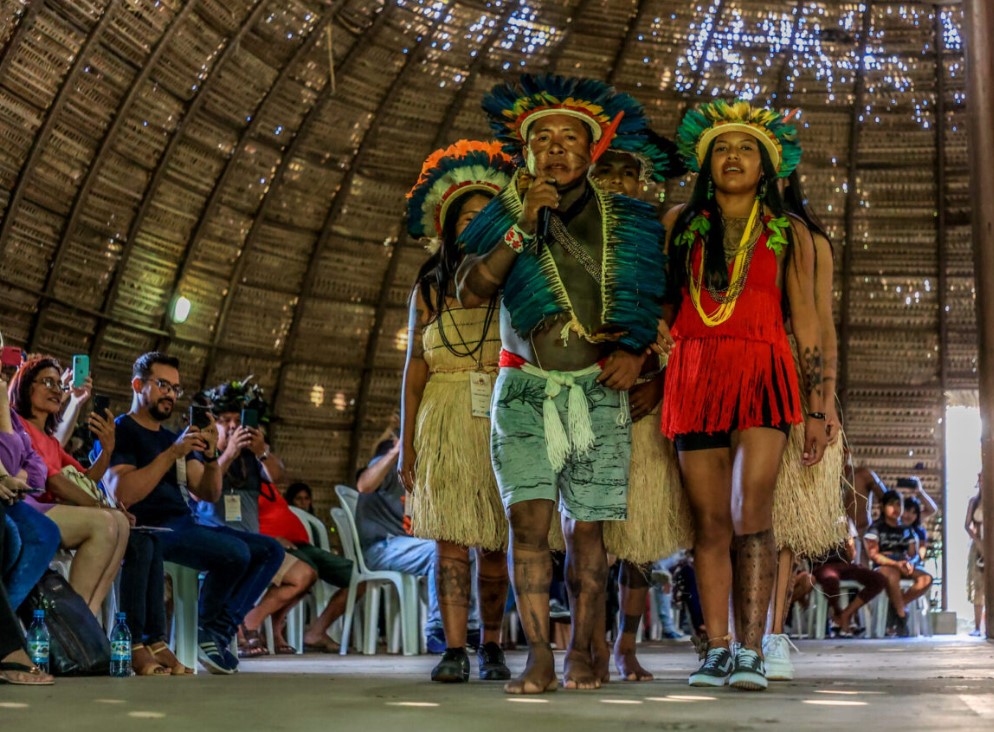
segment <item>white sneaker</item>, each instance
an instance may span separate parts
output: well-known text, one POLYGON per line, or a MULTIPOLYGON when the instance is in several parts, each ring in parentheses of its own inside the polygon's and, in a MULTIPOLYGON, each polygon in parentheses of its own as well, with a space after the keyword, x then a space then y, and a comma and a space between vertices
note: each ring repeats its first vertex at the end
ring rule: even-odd
POLYGON ((794 676, 794 667, 790 659, 790 649, 798 650, 790 640, 786 634, 771 634, 764 637, 763 642, 763 649, 767 679, 778 681, 792 680, 794 676))

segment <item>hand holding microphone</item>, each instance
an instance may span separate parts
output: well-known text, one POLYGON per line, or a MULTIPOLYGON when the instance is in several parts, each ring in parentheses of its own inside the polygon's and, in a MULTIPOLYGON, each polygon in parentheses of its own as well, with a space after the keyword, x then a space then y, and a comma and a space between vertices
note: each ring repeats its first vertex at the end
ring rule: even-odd
POLYGON ((549 225, 552 210, 557 209, 560 202, 560 195, 555 186, 556 182, 554 178, 541 179, 537 178, 532 181, 525 194, 522 212, 517 223, 524 233, 537 235, 537 252, 541 246, 548 241, 549 231, 549 225))

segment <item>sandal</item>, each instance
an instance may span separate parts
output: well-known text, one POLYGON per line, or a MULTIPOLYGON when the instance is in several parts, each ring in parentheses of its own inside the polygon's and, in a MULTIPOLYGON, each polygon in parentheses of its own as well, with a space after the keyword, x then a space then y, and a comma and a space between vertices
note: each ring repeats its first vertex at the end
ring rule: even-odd
POLYGON ((170 669, 162 665, 154 658, 154 654, 142 643, 132 645, 132 668, 136 676, 167 676, 171 675, 170 669))
POLYGON ((287 643, 277 644, 275 647, 276 655, 296 655, 296 649, 292 646, 287 643))
POLYGON ((340 646, 332 640, 326 636, 321 642, 315 643, 310 643, 305 640, 304 645, 304 651, 306 652, 325 653, 336 654, 340 652, 340 646))
POLYGON ((194 669, 187 667, 181 663, 171 650, 165 641, 159 641, 147 647, 154 658, 155 656, 159 663, 169 669, 172 675, 177 676, 194 674, 194 669))
POLYGON ((259 630, 250 630, 243 627, 244 642, 238 643, 238 654, 239 658, 253 658, 269 654, 263 642, 259 630))
POLYGON ((0 683, 5 683, 13 685, 54 685, 54 677, 43 671, 36 665, 29 665, 16 662, 0 662, 0 683), (12 676, 9 672, 16 674, 26 674, 28 678, 12 676))

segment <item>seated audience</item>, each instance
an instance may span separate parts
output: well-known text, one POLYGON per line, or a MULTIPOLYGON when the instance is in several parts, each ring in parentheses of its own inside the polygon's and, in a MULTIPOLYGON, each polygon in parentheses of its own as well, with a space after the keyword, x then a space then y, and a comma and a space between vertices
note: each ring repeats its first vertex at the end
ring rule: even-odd
POLYGON ((916 569, 911 561, 915 555, 916 542, 908 528, 899 524, 904 503, 899 492, 891 490, 884 493, 880 501, 881 515, 869 528, 864 536, 864 543, 869 559, 886 580, 889 600, 897 618, 896 630, 899 636, 905 637, 909 634, 905 609, 908 604, 926 593, 932 582, 932 577, 920 569, 916 569), (909 589, 902 592, 900 586, 901 579, 909 579, 914 582, 909 589))
POLYGON ((171 529, 158 534, 165 560, 207 572, 199 598, 198 659, 213 673, 229 674, 237 671, 238 659, 227 650, 239 624, 265 590, 282 563, 284 551, 273 540, 226 527, 198 526, 181 490, 179 469, 185 470, 185 487, 197 499, 214 503, 222 494, 222 475, 217 456, 217 429, 212 418, 207 429, 190 426, 178 435, 161 424, 172 416, 176 402, 182 395, 178 359, 155 351, 141 355, 134 364, 132 382, 133 398, 130 412, 117 418, 111 469, 105 481, 113 495, 136 516, 137 525, 171 529))
MULTIPOLYGON (((241 416, 251 409, 260 426, 268 421, 268 407, 258 386, 250 383, 230 382, 206 391, 194 400, 211 406, 218 429, 219 466, 222 472, 222 496, 212 504, 204 502, 199 505, 198 517, 203 524, 224 526, 256 535, 260 534, 259 501, 263 484, 283 481, 282 461, 270 450, 261 427, 241 425, 241 416)), ((239 656, 254 657, 269 653, 261 635, 262 626, 267 617, 272 617, 275 650, 277 654, 292 654, 297 651, 287 642, 283 630, 287 613, 306 593, 318 578, 313 568, 289 554, 285 554, 282 563, 258 604, 245 615, 244 623, 238 630, 239 656)))
MULTIPOLYGON (((321 580, 339 588, 321 613, 305 631, 304 640, 305 650, 320 652, 337 652, 339 647, 328 637, 327 632, 332 623, 344 613, 353 569, 353 562, 313 545, 310 531, 292 511, 284 498, 272 484, 263 483, 259 499, 259 519, 261 532, 278 540, 288 554, 308 564, 317 574, 321 580)), ((357 586, 357 598, 365 593, 365 582, 357 586)), ((294 484, 303 486, 309 490, 305 484, 294 484)))
MULTIPOLYGON (((0 582, 0 682, 15 685, 51 685, 54 681, 53 677, 35 666, 28 655, 25 638, 20 624, 11 605, 3 582, 0 582)), ((16 493, 7 483, 0 481, 0 567, 7 561, 5 553, 7 524, 6 520, 8 507, 13 502, 18 500, 16 493)))
POLYGON ((662 640, 679 640, 684 639, 683 633, 675 627, 672 608, 674 589, 674 585, 672 572, 677 563, 683 559, 685 553, 681 550, 668 557, 659 560, 653 565, 650 577, 653 591, 656 597, 658 616, 661 626, 662 640))
POLYGON ((915 551, 911 561, 915 568, 924 570, 928 546, 928 532, 922 524, 922 505, 916 497, 906 496, 903 500, 903 509, 901 524, 908 528, 915 542, 915 551))
POLYGON ((831 608, 832 622, 838 628, 837 635, 845 637, 855 634, 852 621, 857 611, 869 602, 886 588, 887 581, 882 574, 855 563, 856 552, 855 541, 850 536, 845 542, 821 556, 811 560, 812 573, 826 597, 831 608), (842 591, 840 581, 854 581, 863 586, 856 597, 843 608, 840 600, 842 591))
POLYGON ((294 506, 311 514, 315 515, 313 508, 313 496, 310 486, 302 482, 297 482, 290 485, 286 490, 284 494, 285 501, 290 505, 294 506))
MULTIPOLYGON (((76 550, 70 568, 69 583, 98 617, 102 605, 120 570, 130 531, 129 519, 122 511, 108 509, 96 484, 108 468, 111 448, 104 451, 89 471, 68 455, 54 436, 62 404, 63 387, 59 362, 50 357, 35 357, 23 363, 12 379, 9 389, 11 405, 31 442, 32 449, 42 459, 45 473, 44 491, 33 497, 36 504, 45 506, 46 517, 53 521, 60 530, 62 547, 76 550)), ((112 423, 106 416, 90 415, 90 429, 113 443, 112 423)))
MULTIPOLYGON (((126 543, 120 577, 120 610, 126 613, 127 622, 133 638, 132 663, 137 676, 151 676, 182 675, 193 671, 179 663, 166 644, 163 559, 157 536, 141 531, 132 531, 125 529, 126 543)), ((32 417, 23 414, 25 426, 36 450, 46 463, 50 488, 62 501, 111 509, 112 503, 98 488, 97 483, 105 474, 114 445, 114 418, 109 411, 102 415, 92 413, 88 420, 89 428, 99 441, 100 447, 90 468, 86 469, 66 452, 57 436, 60 425, 54 402, 45 389, 30 391, 32 417)), ((28 360, 22 368, 33 368, 37 374, 35 381, 52 378, 58 371, 58 363, 50 358, 28 360)), ((122 510, 116 520, 129 526, 134 517, 122 510)), ((118 564, 109 582, 115 581, 118 564)))
POLYGON ((30 440, 19 420, 9 407, 7 384, 0 375, 0 485, 8 504, 3 521, 6 529, 4 543, 0 548, 4 556, 0 564, 0 580, 6 585, 9 603, 16 611, 49 566, 61 543, 59 528, 43 514, 44 506, 36 503, 31 496, 32 491, 43 490, 46 472, 43 460, 32 450, 30 440))
MULTIPOLYGON (((405 514, 404 505, 406 493, 397 470, 400 443, 394 433, 378 444, 374 456, 358 477, 357 488, 360 494, 356 514, 356 524, 366 563, 370 569, 394 571, 427 577, 429 611, 425 629, 430 653, 442 654, 446 647, 439 609, 434 565, 435 559, 435 542, 409 536, 407 529, 411 520, 405 514)), ((476 582, 471 584, 471 597, 467 641, 470 646, 478 645, 480 640, 480 623, 476 582)), ((475 553, 470 553, 471 560, 475 566, 475 553)))

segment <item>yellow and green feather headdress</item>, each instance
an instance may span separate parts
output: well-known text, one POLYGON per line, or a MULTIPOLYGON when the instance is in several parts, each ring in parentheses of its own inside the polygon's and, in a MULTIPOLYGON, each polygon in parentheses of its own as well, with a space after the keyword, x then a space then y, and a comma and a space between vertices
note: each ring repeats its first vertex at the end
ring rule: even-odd
POLYGON ((688 111, 684 117, 677 132, 677 145, 689 169, 698 173, 714 138, 727 132, 745 132, 754 136, 767 150, 779 178, 787 178, 800 161, 802 151, 797 139, 797 130, 792 124, 788 124, 782 115, 770 109, 755 107, 744 101, 728 102, 717 100, 688 111))

